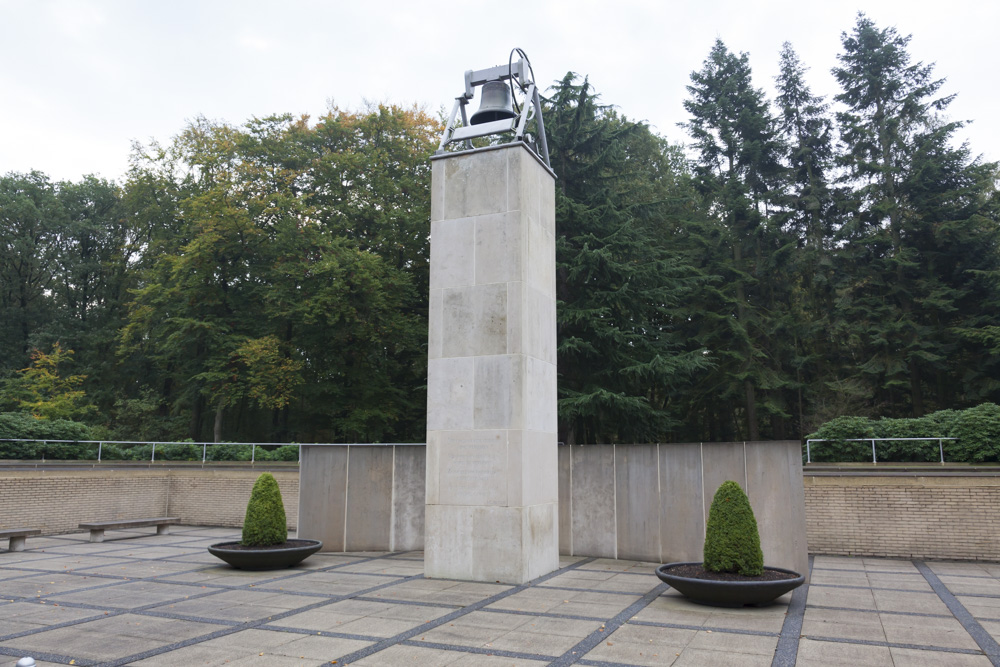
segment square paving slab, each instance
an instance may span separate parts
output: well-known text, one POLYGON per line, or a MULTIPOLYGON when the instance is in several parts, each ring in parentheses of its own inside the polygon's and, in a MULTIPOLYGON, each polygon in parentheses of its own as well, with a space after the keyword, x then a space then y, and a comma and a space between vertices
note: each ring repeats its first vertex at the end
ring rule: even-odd
POLYGON ((653 563, 563 556, 558 571, 519 586, 424 578, 422 552, 316 554, 297 567, 282 571, 246 572, 230 568, 207 554, 206 545, 240 538, 234 529, 176 526, 170 535, 117 531, 105 543, 89 544, 84 533, 31 539, 25 552, 0 551, 0 667, 31 654, 39 665, 292 665, 427 666, 586 665, 592 667, 681 666, 801 666, 974 667, 1000 664, 1000 565, 820 556, 811 559, 811 583, 763 608, 724 609, 695 605, 658 581, 653 563))

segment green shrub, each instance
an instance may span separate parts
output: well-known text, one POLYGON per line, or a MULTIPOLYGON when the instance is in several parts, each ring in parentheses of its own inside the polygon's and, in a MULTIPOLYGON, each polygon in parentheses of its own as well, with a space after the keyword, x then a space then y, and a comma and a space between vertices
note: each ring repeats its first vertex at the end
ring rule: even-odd
POLYGON ((103 444, 102 460, 145 461, 151 461, 153 446, 128 443, 115 444, 111 443, 103 444))
POLYGON ((202 455, 202 448, 193 444, 170 444, 166 445, 161 445, 156 448, 155 456, 156 460, 185 461, 201 461, 202 455))
MULTIPOLYGON (((90 428, 82 423, 61 419, 38 419, 27 413, 0 413, 0 438, 7 439, 70 440, 90 440, 90 428)), ((96 445, 65 443, 20 442, 22 443, 0 443, 0 458, 29 460, 45 458, 64 459, 94 459, 97 455, 96 445)))
POLYGON ((248 504, 242 534, 242 544, 248 546, 266 546, 280 544, 287 540, 287 529, 286 516, 278 484, 270 473, 262 473, 254 484, 248 504))
POLYGON ((208 445, 206 457, 210 461, 251 461, 252 451, 252 445, 224 444, 208 445))
POLYGON ((298 461, 298 445, 284 445, 270 449, 266 449, 263 447, 258 447, 256 451, 256 461, 298 461))
POLYGON ((706 570, 718 572, 733 572, 747 576, 756 576, 763 573, 763 557, 757 523, 748 499, 741 487, 735 481, 726 481, 719 487, 713 499, 707 523, 703 555, 703 565, 706 570))
POLYGON ((957 438, 957 453, 963 460, 973 462, 993 462, 1000 461, 1000 407, 992 403, 986 403, 957 413, 952 432, 947 434, 957 438))
MULTIPOLYGON (((917 418, 884 418, 876 420, 864 417, 845 416, 834 419, 824 424, 807 438, 826 440, 811 447, 811 461, 871 462, 871 442, 848 442, 853 438, 956 438, 942 442, 946 462, 1000 462, 1000 407, 990 402, 965 410, 942 410, 917 418)), ((940 453, 937 441, 886 441, 876 443, 877 461, 938 461, 940 453)))
POLYGON ((828 441, 814 444, 811 448, 811 460, 815 462, 831 461, 846 462, 870 460, 870 449, 868 443, 860 442, 851 442, 850 439, 875 437, 875 421, 867 417, 841 416, 823 424, 816 432, 806 437, 810 439, 818 439, 828 441))

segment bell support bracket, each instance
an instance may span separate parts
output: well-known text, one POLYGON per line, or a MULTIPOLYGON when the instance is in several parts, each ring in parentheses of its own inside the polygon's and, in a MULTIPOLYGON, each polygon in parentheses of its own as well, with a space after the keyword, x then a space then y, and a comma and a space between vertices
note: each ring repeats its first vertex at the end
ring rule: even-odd
POLYGON ((447 125, 442 135, 437 153, 441 153, 449 143, 464 142, 466 148, 472 148, 471 139, 478 137, 514 132, 513 141, 524 141, 528 120, 536 119, 538 137, 536 150, 546 165, 551 166, 541 110, 540 97, 536 86, 529 75, 530 64, 525 57, 508 65, 501 65, 480 70, 469 70, 465 72, 465 89, 462 95, 456 97, 447 125), (473 125, 469 123, 466 106, 474 96, 474 89, 490 81, 511 81, 524 95, 524 103, 514 117, 473 125), (456 127, 456 121, 461 114, 461 127, 456 127))

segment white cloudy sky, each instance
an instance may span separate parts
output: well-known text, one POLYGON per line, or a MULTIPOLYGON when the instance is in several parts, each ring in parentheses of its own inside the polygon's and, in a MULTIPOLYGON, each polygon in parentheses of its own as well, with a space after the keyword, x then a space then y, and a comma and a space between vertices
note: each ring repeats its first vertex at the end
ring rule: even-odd
POLYGON ((549 84, 571 70, 588 76, 602 97, 631 118, 646 120, 660 133, 677 142, 686 139, 676 123, 687 119, 682 106, 691 71, 699 69, 717 36, 734 52, 749 52, 756 85, 770 92, 781 43, 790 40, 807 66, 813 91, 831 96, 838 91, 830 73, 840 49, 840 34, 853 28, 857 11, 862 8, 880 27, 895 26, 902 34, 913 34, 910 51, 915 60, 937 63, 936 74, 948 80, 943 92, 959 94, 949 111, 954 118, 976 120, 961 137, 988 159, 1000 160, 1000 90, 998 86, 1000 3, 990 0, 868 0, 811 2, 807 0, 614 0, 505 0, 501 2, 339 0, 0 0, 0 173, 38 169, 56 180, 75 180, 90 172, 116 180, 125 173, 131 141, 168 140, 196 115, 238 123, 255 116, 286 112, 318 116, 332 103, 356 110, 366 101, 424 105, 431 113, 448 106, 462 90, 462 72, 505 62, 512 46, 528 52, 540 83, 549 84))

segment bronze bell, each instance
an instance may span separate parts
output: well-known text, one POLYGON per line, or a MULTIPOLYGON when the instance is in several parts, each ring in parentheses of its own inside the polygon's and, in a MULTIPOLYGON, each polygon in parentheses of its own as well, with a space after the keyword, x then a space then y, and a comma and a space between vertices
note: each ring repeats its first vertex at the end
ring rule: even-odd
POLYGON ((516 114, 513 109, 509 86, 504 82, 498 80, 486 81, 482 86, 481 104, 479 110, 473 114, 470 120, 470 125, 476 125, 501 120, 514 118, 516 114))

